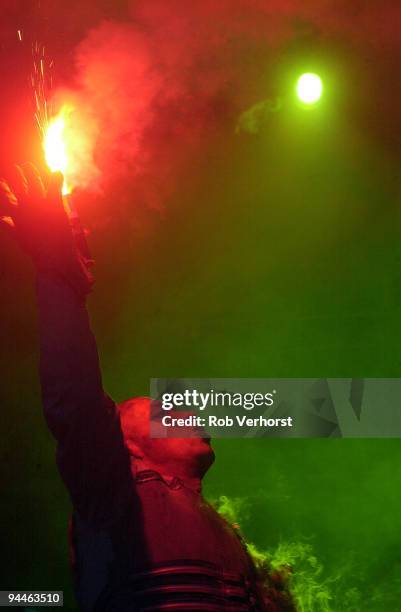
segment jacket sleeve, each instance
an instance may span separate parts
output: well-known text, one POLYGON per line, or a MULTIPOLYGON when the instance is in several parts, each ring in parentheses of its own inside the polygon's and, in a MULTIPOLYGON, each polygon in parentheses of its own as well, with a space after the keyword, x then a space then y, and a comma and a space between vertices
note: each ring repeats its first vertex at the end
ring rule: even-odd
POLYGON ((62 477, 68 489, 74 506, 81 516, 94 523, 101 524, 108 521, 116 514, 130 484, 130 466, 129 457, 124 445, 119 419, 113 402, 103 391, 97 348, 91 329, 84 300, 63 277, 51 271, 42 271, 38 273, 37 288, 39 315, 40 361, 40 376, 44 413, 47 423, 57 442, 57 464, 62 477))

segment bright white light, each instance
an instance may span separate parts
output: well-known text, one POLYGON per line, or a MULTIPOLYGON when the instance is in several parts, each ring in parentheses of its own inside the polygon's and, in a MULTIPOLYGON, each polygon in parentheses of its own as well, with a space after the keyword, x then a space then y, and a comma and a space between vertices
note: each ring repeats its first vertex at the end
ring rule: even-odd
POLYGON ((311 73, 305 73, 298 78, 296 90, 298 98, 305 104, 312 104, 318 101, 322 94, 323 87, 322 82, 320 78, 317 74, 311 73))

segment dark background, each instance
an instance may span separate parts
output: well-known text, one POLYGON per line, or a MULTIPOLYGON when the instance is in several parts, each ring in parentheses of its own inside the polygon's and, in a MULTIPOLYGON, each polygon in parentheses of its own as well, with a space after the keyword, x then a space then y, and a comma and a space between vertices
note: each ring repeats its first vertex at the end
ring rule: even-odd
MULTIPOLYGON (((399 377, 401 365, 401 287, 399 149, 400 136, 399 83, 399 8, 395 4, 322 2, 259 2, 203 3, 201 13, 182 2, 151 2, 144 18, 141 3, 111 2, 2 2, 0 8, 0 131, 0 165, 5 176, 11 163, 32 159, 41 166, 40 138, 33 119, 32 90, 28 82, 32 66, 31 43, 45 44, 47 57, 54 59, 54 89, 67 86, 89 96, 78 80, 97 55, 91 46, 84 67, 75 63, 89 31, 106 18, 103 34, 129 26, 128 37, 135 49, 134 29, 141 27, 150 49, 153 41, 171 53, 168 65, 152 60, 152 71, 169 74, 162 88, 164 98, 149 96, 140 113, 133 103, 133 115, 148 117, 139 137, 129 124, 126 133, 102 107, 98 110, 102 123, 110 116, 110 131, 96 144, 101 175, 99 191, 78 189, 77 204, 91 232, 90 241, 96 261, 97 284, 89 303, 107 390, 117 399, 148 393, 149 377, 399 377), (299 72, 312 69, 320 73, 326 86, 321 104, 308 112, 295 102, 291 87, 299 72), (240 114, 259 101, 280 98, 280 111, 267 113, 254 134, 235 131, 240 114), (182 38, 173 36, 182 26, 182 38)), ((397 610, 401 599, 400 558, 400 444, 398 440, 258 440, 216 440, 217 462, 206 481, 206 494, 213 499, 223 494, 246 501, 242 518, 243 532, 263 550, 283 543, 303 542, 312 547, 323 573, 314 578, 334 596, 327 608, 317 603, 304 610, 375 611, 397 610)), ((6 235, 0 242, 1 384, 1 589, 65 589, 68 610, 74 610, 67 563, 66 532, 69 502, 54 466, 54 444, 41 416, 37 371, 38 358, 33 269, 6 235)), ((114 106, 130 117, 131 90, 107 90, 108 80, 100 94, 100 106, 112 95, 114 106)), ((147 71, 138 81, 138 98, 150 77, 147 71)), ((302 559, 313 576, 313 562, 302 559)))

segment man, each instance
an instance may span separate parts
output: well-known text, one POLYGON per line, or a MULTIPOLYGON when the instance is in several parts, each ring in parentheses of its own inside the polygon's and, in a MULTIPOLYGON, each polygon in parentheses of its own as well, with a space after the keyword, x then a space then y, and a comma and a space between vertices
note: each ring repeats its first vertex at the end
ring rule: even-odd
POLYGON ((64 210, 61 194, 62 176, 51 175, 47 191, 33 165, 16 168, 16 175, 10 186, 4 180, 0 184, 0 213, 20 244, 30 255, 36 267, 40 341, 40 373, 44 412, 49 427, 57 441, 57 464, 74 506, 71 529, 72 561, 76 594, 81 609, 89 612, 160 611, 279 610, 293 610, 288 597, 274 588, 265 588, 239 536, 201 496, 201 480, 215 458, 208 437, 170 438, 149 438, 150 402, 149 398, 135 398, 116 405, 103 391, 95 340, 90 329, 85 299, 92 285, 91 265, 77 221, 68 217, 64 210))

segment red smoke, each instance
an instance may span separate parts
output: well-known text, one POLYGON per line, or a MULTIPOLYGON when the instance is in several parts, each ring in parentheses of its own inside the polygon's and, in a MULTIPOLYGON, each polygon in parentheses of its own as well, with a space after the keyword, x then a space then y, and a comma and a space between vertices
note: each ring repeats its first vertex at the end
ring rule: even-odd
MULTIPOLYGON (((76 108, 81 131, 88 131, 89 149, 86 153, 85 175, 106 191, 119 180, 139 181, 144 177, 155 176, 166 187, 170 183, 181 160, 189 157, 196 146, 205 146, 214 133, 216 126, 231 124, 235 129, 235 117, 249 105, 271 94, 260 87, 265 73, 289 42, 300 36, 329 41, 341 39, 351 49, 385 45, 390 49, 398 46, 397 18, 401 8, 372 3, 325 0, 218 0, 141 0, 133 3, 128 18, 123 21, 103 21, 88 33, 75 52, 75 85, 73 90, 58 95, 59 100, 72 99, 76 108)), ((88 182, 83 176, 82 185, 88 182)))

